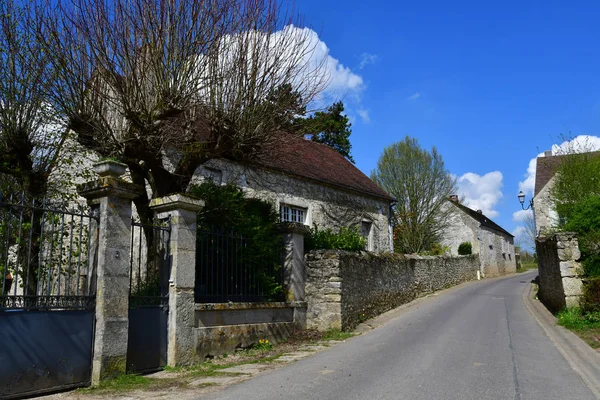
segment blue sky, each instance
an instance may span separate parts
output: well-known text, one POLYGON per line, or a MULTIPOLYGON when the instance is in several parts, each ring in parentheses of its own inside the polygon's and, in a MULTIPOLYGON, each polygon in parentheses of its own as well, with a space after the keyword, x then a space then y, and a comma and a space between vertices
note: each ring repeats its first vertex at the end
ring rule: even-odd
POLYGON ((409 135, 418 139, 423 147, 436 146, 443 156, 447 169, 461 180, 461 190, 473 208, 481 208, 508 231, 515 231, 520 224, 512 215, 521 208, 516 197, 520 182, 525 180, 530 160, 553 145, 562 142, 563 135, 600 134, 600 53, 598 46, 600 35, 600 2, 577 1, 568 5, 566 1, 510 1, 496 2, 466 1, 370 2, 353 0, 342 2, 306 0, 297 3, 298 8, 329 50, 329 55, 335 62, 333 71, 338 93, 343 98, 353 122, 352 145, 356 165, 367 174, 373 169, 384 147, 409 135))

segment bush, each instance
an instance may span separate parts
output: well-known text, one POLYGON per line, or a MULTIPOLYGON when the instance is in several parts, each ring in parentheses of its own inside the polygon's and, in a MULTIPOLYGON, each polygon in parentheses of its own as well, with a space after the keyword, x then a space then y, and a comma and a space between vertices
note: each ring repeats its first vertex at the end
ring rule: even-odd
POLYGON ((458 248, 458 254, 461 255, 468 255, 472 254, 472 244, 469 242, 464 242, 460 244, 458 248))
POLYGON ((450 249, 448 246, 444 246, 439 243, 434 243, 430 246, 429 250, 424 251, 420 253, 421 255, 430 256, 438 256, 450 253, 450 249))
POLYGON ((366 246, 366 239, 360 235, 357 228, 341 227, 337 233, 333 232, 330 228, 323 230, 319 230, 315 224, 305 239, 305 251, 308 252, 312 250, 327 249, 336 250, 357 251, 364 250, 366 246))
POLYGON ((576 232, 578 235, 580 248, 582 256, 582 265, 586 275, 592 277, 600 277, 600 196, 592 195, 572 206, 569 216, 563 227, 566 231, 576 232))

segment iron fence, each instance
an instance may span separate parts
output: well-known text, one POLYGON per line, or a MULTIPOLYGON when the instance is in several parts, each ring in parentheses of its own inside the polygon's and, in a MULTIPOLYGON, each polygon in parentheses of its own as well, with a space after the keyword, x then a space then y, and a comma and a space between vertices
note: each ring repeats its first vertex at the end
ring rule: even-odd
POLYGON ((143 224, 132 219, 131 240, 130 290, 130 307, 152 306, 159 305, 168 305, 168 283, 170 272, 170 252, 169 245, 171 229, 169 220, 156 220, 151 224, 143 224))
POLYGON ((83 207, 74 210, 54 204, 47 200, 30 200, 22 193, 17 199, 11 197, 6 201, 0 199, 0 274, 2 278, 0 296, 0 311, 16 310, 89 309, 95 306, 95 265, 96 253, 91 243, 98 243, 94 239, 97 235, 97 216, 83 207))
POLYGON ((280 242, 274 246, 256 242, 239 234, 233 228, 213 225, 199 227, 197 235, 195 300, 198 303, 249 302, 283 301, 285 297, 283 291, 283 267, 284 245, 280 242))

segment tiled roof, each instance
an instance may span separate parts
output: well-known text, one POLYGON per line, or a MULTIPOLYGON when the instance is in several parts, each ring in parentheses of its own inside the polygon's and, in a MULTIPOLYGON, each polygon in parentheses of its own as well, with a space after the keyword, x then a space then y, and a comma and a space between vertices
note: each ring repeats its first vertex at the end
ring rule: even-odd
POLYGON ((474 219, 479 222, 481 226, 484 226, 501 232, 512 237, 515 235, 513 235, 494 222, 489 218, 482 213, 471 209, 457 202, 450 201, 455 205, 461 210, 474 219))
POLYGON ((552 178, 555 174, 557 170, 560 166, 563 156, 552 156, 548 157, 538 157, 536 163, 536 172, 535 179, 534 198, 552 178))
POLYGON ((269 149, 260 157, 259 164, 273 170, 321 182, 333 186, 386 200, 392 202, 393 198, 362 172, 333 148, 295 135, 287 134, 282 134, 282 139, 271 145, 269 149))

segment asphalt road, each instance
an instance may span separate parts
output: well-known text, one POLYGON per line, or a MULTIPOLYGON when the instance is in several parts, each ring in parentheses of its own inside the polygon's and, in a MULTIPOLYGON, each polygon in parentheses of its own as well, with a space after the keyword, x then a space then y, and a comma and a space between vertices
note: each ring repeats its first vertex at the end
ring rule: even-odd
POLYGON ((205 397, 209 399, 255 400, 282 399, 342 399, 346 400, 409 399, 413 400, 426 399, 567 399, 582 400, 596 398, 582 380, 571 368, 525 306, 521 295, 537 272, 530 272, 501 279, 481 281, 442 293, 408 308, 382 326, 308 358, 205 397))

